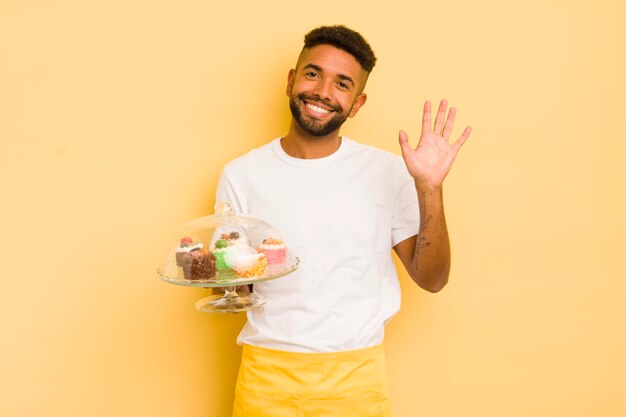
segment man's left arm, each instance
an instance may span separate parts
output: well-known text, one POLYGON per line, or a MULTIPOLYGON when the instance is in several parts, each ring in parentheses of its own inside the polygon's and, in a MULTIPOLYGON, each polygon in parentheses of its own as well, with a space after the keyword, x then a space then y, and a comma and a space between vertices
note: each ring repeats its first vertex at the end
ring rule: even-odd
POLYGON ((420 214, 419 234, 394 245, 394 249, 412 279, 422 288, 431 292, 438 292, 447 284, 450 268, 450 246, 443 206, 442 184, 452 165, 457 153, 470 134, 471 128, 467 127, 456 142, 450 145, 449 140, 457 110, 452 106, 446 118, 447 100, 441 100, 433 128, 431 122, 431 104, 427 101, 424 106, 421 137, 415 150, 408 144, 408 137, 404 130, 400 132, 400 143, 403 157, 409 173, 413 177, 418 198, 420 214))

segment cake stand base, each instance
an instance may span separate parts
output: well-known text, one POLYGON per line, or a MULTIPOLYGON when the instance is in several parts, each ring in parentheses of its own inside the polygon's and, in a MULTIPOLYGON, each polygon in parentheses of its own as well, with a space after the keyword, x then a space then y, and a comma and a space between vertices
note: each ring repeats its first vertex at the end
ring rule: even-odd
POLYGON ((197 301, 195 305, 197 310, 204 312, 221 313, 237 313, 250 310, 261 306, 267 302, 266 298, 260 294, 252 293, 247 293, 237 294, 235 290, 231 291, 227 290, 223 295, 215 295, 203 298, 197 301))

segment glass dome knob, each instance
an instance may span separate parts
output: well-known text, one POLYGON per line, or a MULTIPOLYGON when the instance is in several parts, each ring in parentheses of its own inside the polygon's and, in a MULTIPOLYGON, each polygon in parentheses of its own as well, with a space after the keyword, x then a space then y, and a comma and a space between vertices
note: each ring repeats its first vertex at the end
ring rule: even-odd
POLYGON ((233 208, 230 202, 225 201, 221 201, 217 203, 216 203, 214 208, 216 217, 217 216, 221 216, 219 217, 231 215, 234 213, 233 208))

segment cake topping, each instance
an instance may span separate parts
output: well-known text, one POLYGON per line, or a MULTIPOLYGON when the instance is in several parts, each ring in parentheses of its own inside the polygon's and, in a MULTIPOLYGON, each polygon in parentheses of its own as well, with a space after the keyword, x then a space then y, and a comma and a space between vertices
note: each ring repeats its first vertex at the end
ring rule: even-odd
POLYGON ((275 238, 268 238, 263 240, 263 244, 268 245, 283 245, 284 243, 281 239, 275 238))
POLYGON ((180 247, 186 247, 190 246, 193 242, 192 238, 189 237, 185 237, 181 239, 180 243, 180 247))
POLYGON ((203 244, 200 242, 193 244, 193 239, 189 237, 185 237, 180 240, 180 247, 175 250, 179 253, 188 253, 203 248, 203 244))
POLYGON ((220 239, 218 239, 215 243, 215 247, 219 249, 220 248, 225 248, 234 245, 238 242, 234 242, 238 240, 239 240, 241 236, 239 232, 233 231, 234 232, 227 233, 223 233, 220 235, 220 239))

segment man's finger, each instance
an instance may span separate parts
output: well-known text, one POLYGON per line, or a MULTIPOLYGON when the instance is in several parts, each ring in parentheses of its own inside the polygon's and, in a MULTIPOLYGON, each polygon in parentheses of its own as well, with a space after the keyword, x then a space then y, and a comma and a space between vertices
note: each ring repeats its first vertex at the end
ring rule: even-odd
POLYGON ((426 133, 431 131, 431 105, 430 101, 426 101, 424 105, 423 113, 422 126, 422 133, 426 133))
POLYGON ((405 156, 413 150, 410 145, 408 141, 408 135, 402 130, 400 130, 399 135, 399 141, 401 148, 401 149, 403 156, 405 156))
POLYGON ((442 99, 439 105, 439 106, 435 122, 435 125, 434 132, 440 135, 442 134, 445 116, 447 105, 447 100, 443 99, 442 99))
POLYGON ((453 144, 453 148, 457 151, 460 149, 465 142, 469 136, 472 130, 473 129, 469 126, 465 128, 465 129, 457 141, 453 144))
POLYGON ((452 131, 452 130, 455 118, 456 111, 456 107, 451 107, 446 121, 444 126, 443 133, 443 137, 448 141, 452 131))

